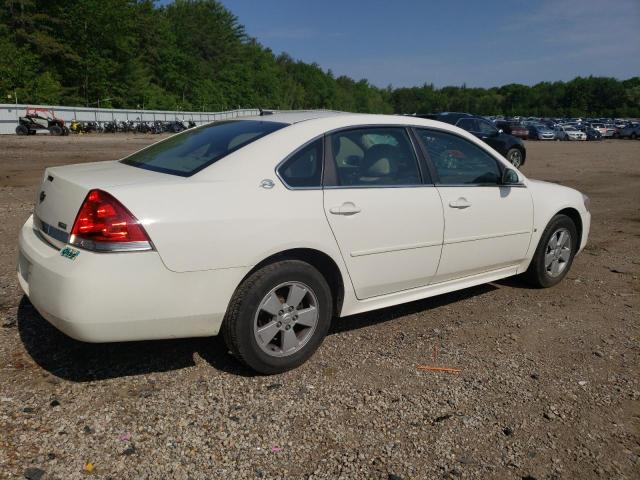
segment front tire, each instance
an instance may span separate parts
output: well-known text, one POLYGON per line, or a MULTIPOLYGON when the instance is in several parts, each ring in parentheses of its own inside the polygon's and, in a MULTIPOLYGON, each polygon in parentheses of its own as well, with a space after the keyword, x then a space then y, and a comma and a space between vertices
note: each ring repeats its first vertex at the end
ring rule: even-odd
POLYGON ((570 269, 578 246, 578 238, 577 229, 572 219, 565 215, 560 214, 553 217, 542 234, 536 251, 529 267, 524 276, 529 283, 538 288, 547 288, 558 284, 566 275, 570 269))
POLYGON ((17 135, 28 135, 29 133, 29 129, 24 125, 21 124, 16 127, 15 131, 17 135))
POLYGON ((223 334, 228 348, 235 357, 254 370, 263 374, 281 373, 299 366, 312 356, 327 334, 332 319, 332 298, 331 291, 324 277, 311 265, 299 260, 285 260, 268 265, 251 274, 237 289, 230 303, 222 325, 223 334))

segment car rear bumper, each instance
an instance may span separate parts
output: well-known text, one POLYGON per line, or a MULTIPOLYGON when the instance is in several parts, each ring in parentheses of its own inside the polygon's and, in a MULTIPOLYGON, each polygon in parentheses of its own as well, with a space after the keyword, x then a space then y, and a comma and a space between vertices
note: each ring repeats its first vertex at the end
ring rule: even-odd
POLYGON ((61 255, 60 251, 41 238, 33 228, 33 220, 31 216, 22 228, 19 237, 18 279, 23 290, 39 313, 59 330, 76 339, 89 342, 128 341, 217 335, 226 309, 235 288, 249 269, 239 268, 177 273, 166 268, 157 252, 97 253, 83 250, 73 259, 61 255))

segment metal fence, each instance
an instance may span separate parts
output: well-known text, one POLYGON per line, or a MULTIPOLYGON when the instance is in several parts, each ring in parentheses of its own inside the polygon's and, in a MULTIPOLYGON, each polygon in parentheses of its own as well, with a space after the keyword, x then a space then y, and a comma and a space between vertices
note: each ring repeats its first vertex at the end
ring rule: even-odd
POLYGON ((28 107, 45 108, 52 109, 56 116, 68 123, 72 120, 101 122, 122 121, 142 121, 146 122, 161 121, 193 121, 198 125, 216 120, 220 120, 250 115, 257 115, 261 112, 257 109, 240 109, 221 112, 194 112, 127 109, 115 109, 34 105, 12 104, 0 104, 0 134, 14 134, 20 116, 24 116, 28 107))

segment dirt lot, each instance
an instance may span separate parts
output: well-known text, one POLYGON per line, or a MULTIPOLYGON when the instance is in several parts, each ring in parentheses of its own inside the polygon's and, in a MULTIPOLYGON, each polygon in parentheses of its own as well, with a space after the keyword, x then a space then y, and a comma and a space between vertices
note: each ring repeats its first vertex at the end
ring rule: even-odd
POLYGON ((591 196, 593 220, 588 248, 577 258, 565 282, 549 290, 533 290, 515 279, 337 321, 318 353, 305 366, 287 374, 270 377, 254 376, 230 358, 220 338, 90 346, 71 340, 47 325, 21 293, 15 276, 17 230, 31 212, 35 189, 45 166, 115 158, 151 142, 158 137, 104 135, 62 138, 0 136, 0 463, 0 478, 42 478, 68 479, 85 477, 90 462, 94 478, 204 479, 241 478, 421 479, 442 478, 550 479, 640 478, 640 208, 640 141, 606 141, 598 143, 527 143, 529 157, 523 171, 530 176, 575 187, 591 196), (429 362, 437 345, 440 364, 463 369, 460 375, 416 372, 416 365, 429 362))

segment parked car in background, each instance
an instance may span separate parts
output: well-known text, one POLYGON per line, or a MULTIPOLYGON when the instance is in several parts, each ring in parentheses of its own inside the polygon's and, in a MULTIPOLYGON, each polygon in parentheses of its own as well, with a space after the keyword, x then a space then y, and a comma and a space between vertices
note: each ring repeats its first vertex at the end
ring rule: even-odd
POLYGON ((555 140, 555 134, 553 130, 544 125, 540 124, 533 124, 528 126, 529 132, 529 139, 538 140, 555 140))
POLYGON ((526 157, 526 149, 522 140, 504 132, 496 127, 494 123, 484 118, 475 116, 467 113, 453 112, 445 112, 437 114, 420 114, 415 116, 423 118, 433 119, 455 125, 468 131, 485 142, 505 157, 514 167, 519 168, 525 163, 526 157))
POLYGON ((575 255, 585 247, 590 229, 589 199, 573 188, 528 179, 499 154, 471 134, 445 123, 400 116, 343 114, 332 112, 301 112, 225 120, 180 132, 118 161, 50 167, 44 173, 34 211, 19 233, 18 281, 36 310, 55 327, 81 341, 106 342, 223 335, 229 350, 240 361, 266 375, 285 371, 304 363, 321 344, 335 318, 379 309, 494 281, 520 274, 535 287, 552 287, 568 274, 575 255))
POLYGON ((587 141, 595 141, 602 140, 603 136, 599 130, 587 125, 583 128, 583 130, 587 137, 587 141))
POLYGON ((603 130, 601 130, 602 136, 604 138, 613 138, 616 132, 616 128, 614 124, 610 123, 606 123, 603 130))
POLYGON ((599 132, 601 136, 606 136, 607 131, 607 127, 604 124, 600 123, 591 123, 590 126, 591 128, 596 130, 599 132))
POLYGON ((526 126, 521 123, 517 121, 497 120, 495 123, 496 127, 503 130, 506 133, 522 139, 528 139, 529 134, 529 130, 526 126))
POLYGON ((635 124, 631 123, 618 131, 619 138, 626 138, 635 139, 640 138, 640 124, 636 123, 635 124))
POLYGON ((556 140, 563 140, 567 141, 572 140, 579 140, 584 141, 587 139, 587 135, 583 132, 579 130, 575 127, 571 125, 558 125, 555 130, 556 140))

